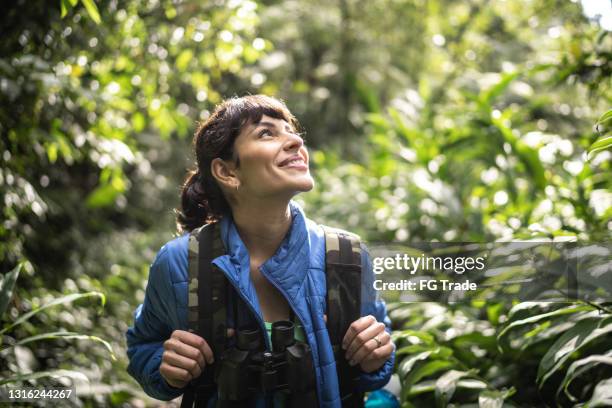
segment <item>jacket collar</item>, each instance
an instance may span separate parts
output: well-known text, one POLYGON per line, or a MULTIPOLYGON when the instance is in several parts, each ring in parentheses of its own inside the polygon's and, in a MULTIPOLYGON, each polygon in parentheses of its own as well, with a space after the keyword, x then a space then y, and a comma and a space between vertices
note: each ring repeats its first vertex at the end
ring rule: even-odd
MULTIPOLYGON (((310 263, 310 248, 306 223, 306 218, 302 210, 295 202, 289 202, 292 219, 291 227, 274 255, 265 262, 260 268, 264 275, 276 286, 283 290, 290 301, 297 296, 305 280, 310 263)), ((221 236, 227 250, 226 255, 217 258, 212 262, 225 271, 228 278, 234 281, 234 285, 250 298, 257 298, 250 277, 250 260, 247 248, 240 237, 232 217, 228 216, 220 220, 221 236)))

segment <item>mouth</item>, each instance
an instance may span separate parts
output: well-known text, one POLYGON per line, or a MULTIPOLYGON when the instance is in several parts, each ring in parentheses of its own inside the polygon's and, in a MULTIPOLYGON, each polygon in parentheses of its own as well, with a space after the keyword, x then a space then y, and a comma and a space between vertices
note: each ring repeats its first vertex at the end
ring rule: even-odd
POLYGON ((301 156, 297 154, 289 157, 278 164, 278 167, 286 168, 290 168, 307 169, 307 164, 302 156, 301 156))

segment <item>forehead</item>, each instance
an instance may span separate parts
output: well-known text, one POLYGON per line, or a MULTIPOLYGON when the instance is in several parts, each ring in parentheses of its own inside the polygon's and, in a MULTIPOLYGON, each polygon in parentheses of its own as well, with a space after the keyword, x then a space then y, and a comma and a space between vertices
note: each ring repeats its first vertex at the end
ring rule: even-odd
POLYGON ((264 114, 261 118, 259 122, 255 123, 248 123, 243 130, 247 133, 252 131, 259 127, 270 127, 287 128, 292 129, 292 125, 285 120, 272 117, 264 114))

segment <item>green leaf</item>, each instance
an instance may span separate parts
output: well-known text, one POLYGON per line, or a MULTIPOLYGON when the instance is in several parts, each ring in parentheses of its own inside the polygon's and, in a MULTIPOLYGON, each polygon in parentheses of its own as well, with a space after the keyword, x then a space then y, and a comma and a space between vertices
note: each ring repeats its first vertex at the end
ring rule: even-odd
POLYGON ((587 160, 590 161, 596 153, 609 148, 612 147, 612 136, 603 136, 593 143, 587 150, 588 151, 587 160))
POLYGON ((12 297, 12 293, 17 279, 20 272, 24 265, 24 262, 20 262, 18 265, 5 275, 0 283, 0 319, 4 314, 12 297))
POLYGON ((185 71, 189 63, 193 58, 193 51, 189 49, 186 49, 181 52, 177 58, 175 64, 177 68, 181 71, 185 71))
POLYGON ((587 372, 597 365, 602 364, 612 365, 612 351, 610 351, 604 355, 592 355, 576 361, 571 364, 566 373, 565 377, 558 390, 557 395, 558 395, 563 391, 572 402, 576 402, 578 399, 570 393, 569 389, 573 381, 587 372))
POLYGON ((63 304, 71 303, 75 301, 83 298, 94 297, 99 297, 101 301, 101 305, 104 306, 106 299, 105 295, 103 293, 92 291, 93 292, 81 293, 77 293, 64 296, 57 298, 50 302, 21 316, 14 322, 7 327, 1 330, 0 335, 19 325, 28 320, 35 315, 48 308, 63 304))
POLYGON ((512 394, 514 389, 509 390, 511 391, 499 391, 487 390, 483 391, 479 394, 478 403, 479 408, 503 408, 504 400, 512 394))
POLYGON ((64 18, 67 14, 69 8, 71 8, 71 6, 68 0, 60 0, 61 14, 61 18, 64 18))
POLYGON ((74 332, 52 332, 48 333, 45 333, 28 337, 18 341, 15 345, 22 345, 37 341, 44 340, 69 339, 89 340, 103 344, 107 350, 110 354, 112 359, 116 361, 116 357, 110 344, 106 341, 96 336, 85 335, 74 332))
POLYGON ((520 74, 519 72, 510 73, 504 74, 499 82, 483 93, 481 95, 479 99, 488 105, 490 105, 492 101, 504 92, 507 88, 520 74))
POLYGON ((603 336, 608 336, 612 331, 612 316, 605 318, 594 318, 582 320, 569 330, 555 342, 544 356, 540 362, 537 375, 537 382, 540 387, 555 373, 559 370, 564 363, 569 359, 571 355, 585 347, 590 343, 603 336))
POLYGON ((499 350, 508 350, 509 346, 508 341, 506 337, 509 333, 511 331, 522 326, 529 325, 554 317, 586 311, 591 311, 595 310, 591 306, 585 305, 573 305, 555 310, 551 312, 540 314, 516 321, 512 322, 503 329, 498 336, 497 338, 499 350))
POLYGON ((58 145, 55 143, 46 143, 45 145, 48 159, 51 164, 55 163, 57 161, 58 153, 58 145))
POLYGON ((540 161, 538 153, 536 150, 525 143, 521 140, 504 124, 504 120, 500 118, 495 118, 491 116, 491 123, 497 127, 503 136, 506 142, 510 144, 514 153, 517 155, 532 177, 535 185, 541 190, 545 188, 547 184, 544 167, 540 161))
POLYGON ((432 361, 429 361, 422 365, 415 364, 414 369, 409 372, 402 383, 402 392, 405 393, 409 392, 412 385, 419 382, 422 379, 426 377, 434 374, 438 372, 449 368, 455 365, 455 362, 448 360, 436 360, 432 361))
MULTIPOLYGON (((108 179, 90 193, 86 200, 86 205, 91 208, 105 207, 113 204, 118 195, 125 191, 125 182, 122 175, 114 174, 108 181, 108 179)), ((110 173, 102 173, 100 178, 108 178, 110 173)))
POLYGON ((436 380, 435 387, 435 391, 436 407, 446 407, 451 400, 457 386, 457 382, 461 379, 468 376, 471 376, 475 373, 471 371, 465 371, 451 370, 446 373, 436 380))
POLYGON ((82 3, 85 7, 88 13, 91 18, 96 24, 100 24, 101 22, 101 18, 97 7, 94 1, 92 0, 81 0, 82 3))
POLYGON ((401 379, 409 373, 416 362, 420 360, 424 360, 428 358, 433 351, 425 351, 410 357, 405 358, 399 365, 398 371, 401 379))
POLYGON ((144 116, 139 112, 137 112, 132 115, 132 125, 134 132, 139 133, 145 128, 146 124, 144 116))
POLYGON ((25 374, 20 374, 12 377, 0 379, 0 385, 27 381, 34 380, 47 377, 58 378, 68 377, 76 380, 80 380, 89 383, 89 380, 86 375, 77 371, 73 370, 67 370, 62 369, 58 370, 54 370, 48 371, 36 372, 25 374))
POLYGON ((583 407, 587 408, 604 407, 608 407, 612 406, 612 377, 601 381, 598 383, 594 390, 591 398, 583 407))
POLYGON ((596 123, 597 125, 602 124, 608 121, 612 120, 612 109, 610 109, 601 116, 596 123))

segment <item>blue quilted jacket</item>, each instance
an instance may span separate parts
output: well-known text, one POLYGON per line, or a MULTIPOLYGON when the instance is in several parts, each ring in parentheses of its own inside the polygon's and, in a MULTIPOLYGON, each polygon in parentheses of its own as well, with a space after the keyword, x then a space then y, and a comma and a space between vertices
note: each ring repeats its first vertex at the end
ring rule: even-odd
MULTIPOLYGON (((260 270, 283 294, 302 323, 307 340, 311 348, 315 368, 317 392, 320 407, 341 407, 334 356, 323 316, 326 310, 325 245, 324 233, 321 227, 305 217, 302 211, 295 203, 291 202, 292 226, 276 253, 261 266, 260 270)), ((151 267, 144 302, 136 309, 134 325, 127 330, 128 355, 130 362, 127 370, 141 385, 146 393, 155 399, 170 400, 181 395, 185 389, 177 389, 168 385, 159 372, 164 343, 174 330, 188 330, 187 310, 188 306, 188 233, 165 244, 158 253, 151 267)), ((255 288, 250 278, 249 255, 231 218, 226 216, 220 223, 222 238, 228 253, 213 260, 229 281, 239 292, 247 308, 238 315, 250 316, 263 332, 265 328, 255 288)), ((372 285, 373 275, 368 251, 362 250, 363 271, 361 316, 371 314, 391 328, 384 302, 378 299, 372 285)), ((394 353, 379 370, 371 373, 362 373, 360 385, 362 391, 371 391, 383 387, 390 379, 394 362, 394 353)))

